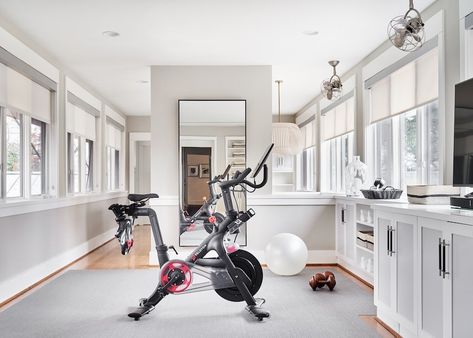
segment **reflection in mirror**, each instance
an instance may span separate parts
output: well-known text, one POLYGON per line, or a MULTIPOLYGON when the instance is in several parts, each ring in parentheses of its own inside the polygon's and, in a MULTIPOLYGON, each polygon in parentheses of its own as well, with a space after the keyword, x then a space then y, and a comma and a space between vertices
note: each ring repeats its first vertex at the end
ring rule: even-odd
MULTIPOLYGON (((246 166, 246 100, 179 100, 179 141, 180 207, 179 224, 180 230, 180 246, 197 246, 213 229, 225 216, 225 210, 218 181, 213 180, 217 176, 223 174, 229 164, 231 165, 229 172, 230 178, 237 170, 242 171, 246 166)), ((233 198, 238 210, 246 211, 246 193, 242 191, 235 191, 233 198)), ((246 223, 237 234, 229 235, 228 241, 236 241, 240 245, 246 245, 246 223)))

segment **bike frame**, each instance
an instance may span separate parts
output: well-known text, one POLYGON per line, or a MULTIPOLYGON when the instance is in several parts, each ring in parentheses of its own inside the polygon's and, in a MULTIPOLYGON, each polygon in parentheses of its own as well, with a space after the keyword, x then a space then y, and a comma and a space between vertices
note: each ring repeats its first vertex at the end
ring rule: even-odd
MULTIPOLYGON (((219 283, 212 283, 207 285, 208 287, 191 288, 188 292, 208 290, 211 285, 212 289, 236 286, 233 280, 240 278, 239 272, 228 255, 224 243, 225 236, 233 226, 239 226, 243 224, 238 217, 239 213, 235 210, 231 196, 231 187, 222 187, 222 196, 225 204, 226 214, 224 221, 218 224, 217 230, 207 236, 204 240, 184 261, 190 265, 196 267, 196 273, 210 279, 210 278, 199 272, 198 267, 219 269, 221 271, 225 270, 231 278, 231 284, 219 283), (211 251, 215 251, 219 258, 203 258, 211 251)), ((170 260, 168 253, 169 248, 164 244, 157 216, 154 210, 151 208, 136 207, 130 216, 136 217, 140 216, 149 217, 153 235, 156 245, 159 265, 162 267, 170 260)), ((246 288, 246 292, 241 292, 248 305, 256 305, 255 300, 248 290, 245 284, 237 286, 246 288)), ((149 298, 151 301, 155 293, 149 298)))

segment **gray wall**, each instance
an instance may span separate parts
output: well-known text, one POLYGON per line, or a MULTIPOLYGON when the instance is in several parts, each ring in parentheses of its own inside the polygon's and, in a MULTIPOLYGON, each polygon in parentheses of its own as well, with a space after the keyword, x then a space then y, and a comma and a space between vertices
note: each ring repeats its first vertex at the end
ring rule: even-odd
MULTIPOLYGON (((247 99, 247 142, 248 164, 253 167, 271 140, 272 126, 272 75, 270 66, 153 66, 151 71, 152 101, 151 121, 152 147, 151 179, 152 189, 168 200, 153 202, 158 213, 164 239, 168 245, 178 245, 178 207, 177 203, 178 191, 178 122, 177 117, 178 99, 247 99)), ((293 206, 267 205, 255 205, 256 216, 248 223, 248 248, 263 258, 261 254, 270 238, 276 233, 285 232, 292 232, 304 239, 310 250, 335 250, 334 206, 327 205, 293 206)), ((269 182, 264 189, 258 190, 257 194, 266 196, 271 200, 271 185, 269 182)))

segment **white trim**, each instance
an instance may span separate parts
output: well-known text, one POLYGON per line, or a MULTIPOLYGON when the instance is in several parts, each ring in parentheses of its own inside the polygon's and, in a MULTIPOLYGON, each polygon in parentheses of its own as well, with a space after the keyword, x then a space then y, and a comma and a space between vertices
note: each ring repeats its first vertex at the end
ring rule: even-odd
POLYGON ((161 196, 157 199, 151 199, 149 203, 149 205, 153 207, 156 206, 179 206, 179 197, 176 195, 169 195, 167 196, 161 196))
POLYGON ((147 132, 130 132, 129 135, 129 189, 130 193, 135 193, 135 185, 134 187, 135 177, 136 157, 136 142, 143 141, 151 141, 151 133, 147 132))
POLYGON ((284 206, 307 205, 334 205, 335 203, 334 194, 316 193, 278 193, 280 194, 266 195, 251 195, 247 197, 247 202, 248 206, 284 206))
POLYGON ((14 36, 4 29, 5 28, 0 27, 0 46, 38 71, 57 83, 59 83, 60 75, 59 70, 30 48, 14 36))
POLYGON ((119 191, 117 192, 113 192, 101 194, 94 193, 88 194, 71 196, 60 198, 53 198, 21 200, 10 200, 0 203, 0 218, 10 216, 42 211, 61 208, 107 200, 124 197, 128 196, 126 191, 119 191))
POLYGON ((0 283, 0 303, 12 297, 38 282, 38 281, 61 269, 75 260, 86 254, 113 238, 116 230, 112 228, 104 233, 93 238, 71 249, 25 271, 0 283))
POLYGON ((66 106, 68 101, 67 98, 67 92, 70 92, 99 111, 101 111, 102 107, 102 103, 100 100, 90 93, 85 89, 70 78, 66 76, 65 80, 65 84, 66 92, 65 90, 66 100, 66 106))
POLYGON ((116 122, 120 124, 124 127, 126 126, 126 121, 124 117, 120 114, 107 105, 105 103, 105 109, 104 107, 105 115, 109 117, 116 122))

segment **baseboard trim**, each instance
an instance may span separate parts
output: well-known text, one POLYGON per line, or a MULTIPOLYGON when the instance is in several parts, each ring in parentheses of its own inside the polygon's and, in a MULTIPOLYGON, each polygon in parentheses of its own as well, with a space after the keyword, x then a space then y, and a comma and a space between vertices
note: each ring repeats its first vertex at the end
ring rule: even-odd
POLYGON ((388 325, 383 321, 376 316, 374 318, 376 322, 377 322, 392 335, 397 338, 402 338, 402 336, 394 330, 388 325))
POLYGON ((57 274, 66 269, 81 259, 114 239, 115 229, 110 229, 104 233, 93 238, 88 241, 77 246, 67 251, 21 273, 1 283, 0 284, 0 308, 57 274))
POLYGON ((364 284, 372 289, 374 289, 374 286, 370 283, 354 273, 342 265, 338 264, 335 265, 345 272, 349 274, 353 277, 355 278, 364 284))

